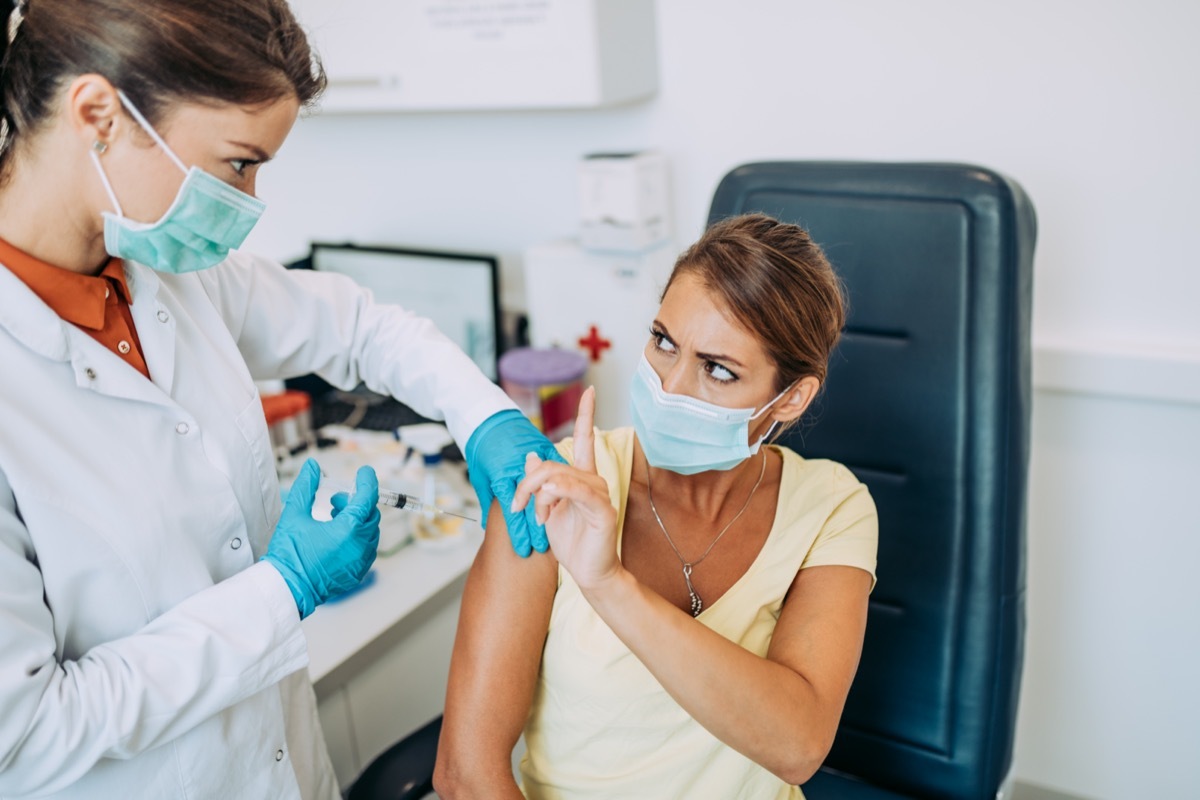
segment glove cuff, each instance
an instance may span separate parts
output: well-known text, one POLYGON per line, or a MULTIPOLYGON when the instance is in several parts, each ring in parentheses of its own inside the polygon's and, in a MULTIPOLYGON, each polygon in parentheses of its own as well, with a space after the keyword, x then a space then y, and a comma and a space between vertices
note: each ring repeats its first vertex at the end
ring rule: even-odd
POLYGON ((483 421, 469 437, 464 454, 468 464, 475 463, 475 452, 482 442, 493 429, 514 418, 525 419, 524 414, 516 409, 506 409, 492 415, 483 421))
POLYGON ((299 578, 291 568, 280 560, 267 553, 262 556, 261 561, 268 561, 280 574, 292 595, 302 621, 315 610, 316 604, 311 592, 308 587, 306 582, 299 578))

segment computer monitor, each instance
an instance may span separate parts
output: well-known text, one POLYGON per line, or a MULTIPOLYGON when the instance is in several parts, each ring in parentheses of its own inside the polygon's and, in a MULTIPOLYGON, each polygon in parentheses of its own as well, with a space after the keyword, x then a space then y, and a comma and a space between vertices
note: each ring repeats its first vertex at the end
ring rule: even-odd
POLYGON ((438 329, 461 347, 490 379, 497 381, 501 331, 497 258, 489 255, 383 247, 368 247, 346 244, 313 243, 311 254, 311 268, 317 271, 343 273, 373 292, 376 302, 399 305, 434 322, 438 329))
MULTIPOLYGON (((492 381, 498 381, 498 362, 502 349, 498 260, 493 255, 318 242, 313 244, 308 258, 288 266, 347 275, 360 285, 371 290, 377 303, 395 304, 431 320, 439 330, 458 345, 492 381)), ((314 407, 315 423, 323 425, 347 416, 347 395, 329 395, 332 387, 313 374, 288 380, 287 386, 309 392, 319 404, 314 407)), ((425 419, 397 403, 374 395, 361 386, 353 394, 372 403, 366 417, 356 416, 360 427, 387 429, 425 419)))

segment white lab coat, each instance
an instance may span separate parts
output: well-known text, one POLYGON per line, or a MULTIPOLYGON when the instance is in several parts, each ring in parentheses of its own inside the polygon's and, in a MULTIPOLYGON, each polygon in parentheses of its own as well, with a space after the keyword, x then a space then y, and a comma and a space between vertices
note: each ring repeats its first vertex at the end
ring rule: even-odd
POLYGON ((153 383, 83 332, 61 320, 9 271, 0 266, 0 668, 0 798, 48 795, 60 798, 336 798, 338 794, 306 670, 307 652, 294 601, 275 568, 259 561, 280 513, 280 498, 265 421, 253 380, 316 372, 335 385, 350 388, 361 379, 377 391, 392 393, 426 416, 444 417, 460 444, 482 420, 512 403, 427 321, 394 307, 373 305, 369 294, 341 276, 285 270, 276 263, 236 253, 211 271, 162 276, 139 264, 126 264, 133 316, 153 383))

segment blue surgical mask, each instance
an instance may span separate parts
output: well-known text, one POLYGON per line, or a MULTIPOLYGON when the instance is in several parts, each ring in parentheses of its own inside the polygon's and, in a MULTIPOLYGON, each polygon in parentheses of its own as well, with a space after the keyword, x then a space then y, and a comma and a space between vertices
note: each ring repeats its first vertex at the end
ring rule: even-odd
POLYGON ((105 245, 109 255, 137 262, 166 273, 185 273, 212 267, 224 260, 230 250, 241 246, 265 209, 263 202, 238 190, 196 166, 187 168, 124 94, 119 92, 122 104, 186 176, 172 204, 156 223, 135 222, 125 216, 95 151, 90 154, 116 213, 103 212, 105 245))
POLYGON ((759 410, 725 408, 687 396, 666 393, 655 370, 643 354, 636 371, 631 390, 631 406, 634 429, 650 466, 686 475, 713 470, 728 470, 758 452, 770 430, 753 445, 749 445, 749 423, 759 417, 790 390, 786 390, 759 410))

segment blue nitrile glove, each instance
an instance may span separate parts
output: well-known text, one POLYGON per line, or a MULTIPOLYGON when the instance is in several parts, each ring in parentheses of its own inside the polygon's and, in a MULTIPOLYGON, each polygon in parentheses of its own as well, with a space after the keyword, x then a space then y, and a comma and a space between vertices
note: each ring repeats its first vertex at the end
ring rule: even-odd
POLYGON ((345 492, 337 492, 331 496, 331 518, 336 519, 341 512, 349 505, 350 499, 350 495, 345 492))
POLYGON ((361 582, 375 559, 379 537, 378 483, 374 470, 367 466, 358 469, 355 493, 330 521, 316 521, 311 513, 321 469, 311 457, 303 465, 290 491, 266 554, 262 558, 278 569, 292 593, 302 619, 331 597, 352 589, 361 582))
POLYGON ((549 440, 517 409, 510 409, 496 413, 485 420, 472 434, 467 443, 465 454, 470 481, 478 497, 485 522, 493 499, 498 500, 503 511, 513 549, 524 558, 534 550, 545 552, 549 545, 544 528, 535 519, 535 504, 532 498, 524 510, 515 514, 510 510, 517 483, 524 477, 526 455, 532 451, 542 459, 566 463, 549 440))

